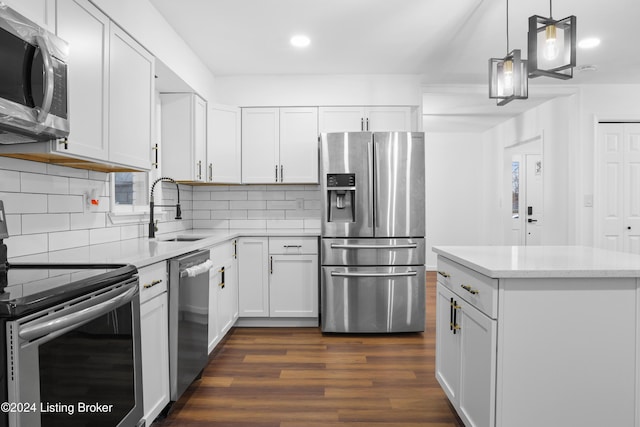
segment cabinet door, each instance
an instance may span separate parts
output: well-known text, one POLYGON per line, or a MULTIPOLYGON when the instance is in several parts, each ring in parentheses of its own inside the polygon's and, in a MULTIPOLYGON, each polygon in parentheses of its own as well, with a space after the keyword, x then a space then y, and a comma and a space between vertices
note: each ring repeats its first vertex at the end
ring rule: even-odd
POLYGON ((366 114, 367 115, 366 130, 373 131, 411 131, 411 107, 391 107, 368 107, 366 114))
POLYGON ((280 108, 280 138, 279 153, 281 169, 280 182, 289 183, 318 183, 318 164, 319 160, 318 147, 318 109, 314 107, 302 107, 298 108, 280 108))
POLYGON ((239 317, 269 317, 269 268, 268 245, 268 238, 263 238, 241 238, 238 242, 238 264, 239 268, 238 273, 239 317))
POLYGON ((167 293, 164 292, 141 305, 140 311, 141 321, 141 343, 144 417, 149 425, 159 414, 169 401, 169 369, 168 356, 169 352, 168 341, 168 306, 167 293))
POLYGON ((218 287, 219 298, 218 301, 218 320, 222 337, 229 331, 235 321, 234 316, 237 312, 237 297, 233 297, 235 292, 237 296, 237 285, 233 283, 236 275, 234 266, 235 262, 232 258, 225 260, 224 267, 224 277, 221 278, 221 282, 218 287))
POLYGON ((280 181, 278 149, 279 141, 279 113, 278 108, 243 108, 242 113, 242 183, 275 183, 280 181))
POLYGON ((55 13, 54 6, 55 4, 53 0, 3 0, 4 3, 19 13, 43 27, 50 31, 55 33, 55 13))
POLYGON ((365 130, 365 111, 364 107, 356 106, 352 106, 348 107, 319 107, 319 128, 320 132, 340 132, 361 131, 365 130))
POLYGON ((221 282, 221 274, 219 271, 217 260, 212 256, 211 258, 214 263, 214 267, 209 272, 209 302, 208 325, 208 351, 210 354, 221 339, 220 328, 219 314, 220 298, 218 290, 221 282))
POLYGON ((458 322, 460 326, 458 333, 460 341, 460 368, 459 413, 467 426, 495 426, 495 390, 497 341, 497 321, 490 318, 463 301, 458 301, 461 308, 458 312, 458 322))
POLYGON ((453 324, 453 303, 457 300, 462 300, 441 284, 437 283, 436 306, 436 378, 447 395, 452 404, 456 406, 459 398, 460 370, 460 335, 452 330, 453 324))
POLYGON ((218 183, 241 183, 241 170, 240 109, 236 107, 225 106, 221 105, 214 105, 209 108, 208 112, 209 126, 207 138, 208 142, 207 147, 207 181, 218 183))
POLYGON ((207 106, 206 101, 194 94, 193 115, 193 131, 194 143, 195 165, 194 163, 195 172, 194 181, 206 181, 206 168, 207 128, 207 106))
POLYGON ((153 124, 154 86, 154 59, 152 55, 115 24, 111 24, 109 59, 109 161, 124 165, 147 170, 151 168, 151 139, 153 124))
POLYGON ((57 149, 69 153, 104 161, 108 160, 107 129, 108 122, 106 96, 108 92, 108 61, 110 25, 109 19, 87 0, 57 1, 57 34, 72 46, 69 52, 68 73, 68 107, 71 127, 67 145, 60 145, 57 149))
POLYGON ((318 317, 318 255, 270 255, 270 261, 272 266, 270 270, 269 297, 270 308, 269 312, 271 317, 318 317))

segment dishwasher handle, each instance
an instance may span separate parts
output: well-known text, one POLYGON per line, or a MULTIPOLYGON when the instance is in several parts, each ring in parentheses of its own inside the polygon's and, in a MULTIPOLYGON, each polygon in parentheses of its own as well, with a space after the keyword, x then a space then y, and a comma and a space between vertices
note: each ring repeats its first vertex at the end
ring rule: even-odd
POLYGON ((199 264, 188 267, 180 270, 180 278, 187 277, 195 277, 202 274, 206 273, 213 268, 213 261, 207 258, 207 260, 199 264))

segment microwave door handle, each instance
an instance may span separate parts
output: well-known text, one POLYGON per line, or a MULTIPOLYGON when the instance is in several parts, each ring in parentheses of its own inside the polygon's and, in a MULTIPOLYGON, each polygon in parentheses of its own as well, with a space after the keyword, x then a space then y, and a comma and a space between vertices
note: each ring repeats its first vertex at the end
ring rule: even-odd
POLYGON ((39 47, 43 59, 45 75, 43 105, 37 109, 38 113, 37 120, 40 123, 44 123, 50 112, 53 98, 54 86, 54 78, 53 59, 49 51, 47 42, 45 38, 41 36, 35 36, 35 39, 39 47))
POLYGON ((138 291, 138 284, 136 281, 130 288, 110 299, 101 303, 87 307, 58 318, 47 321, 46 318, 35 323, 20 327, 18 334, 22 339, 29 340, 39 337, 47 336, 52 339, 107 313, 113 310, 123 304, 132 300, 138 291))

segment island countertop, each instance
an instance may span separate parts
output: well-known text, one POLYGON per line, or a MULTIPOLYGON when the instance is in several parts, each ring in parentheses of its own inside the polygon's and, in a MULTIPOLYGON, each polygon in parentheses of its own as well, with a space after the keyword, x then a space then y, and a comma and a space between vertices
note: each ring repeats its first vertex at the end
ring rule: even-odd
POLYGON ((438 246, 433 248, 433 252, 492 278, 553 278, 634 277, 640 277, 640 255, 611 251, 592 247, 580 246, 438 246))

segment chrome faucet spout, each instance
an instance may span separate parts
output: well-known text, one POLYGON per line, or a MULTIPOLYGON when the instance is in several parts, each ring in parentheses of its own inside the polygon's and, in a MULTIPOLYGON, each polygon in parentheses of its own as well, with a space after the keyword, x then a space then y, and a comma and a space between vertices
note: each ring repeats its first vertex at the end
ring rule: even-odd
POLYGON ((180 202, 180 192, 178 184, 174 179, 167 177, 160 177, 154 181, 151 187, 150 194, 149 208, 150 213, 149 232, 149 238, 154 238, 157 230, 154 221, 154 211, 155 207, 161 207, 174 206, 172 205, 155 205, 154 200, 154 191, 156 184, 163 181, 168 182, 174 183, 176 185, 177 193, 176 214, 175 219, 180 220, 182 219, 182 216, 180 202))

